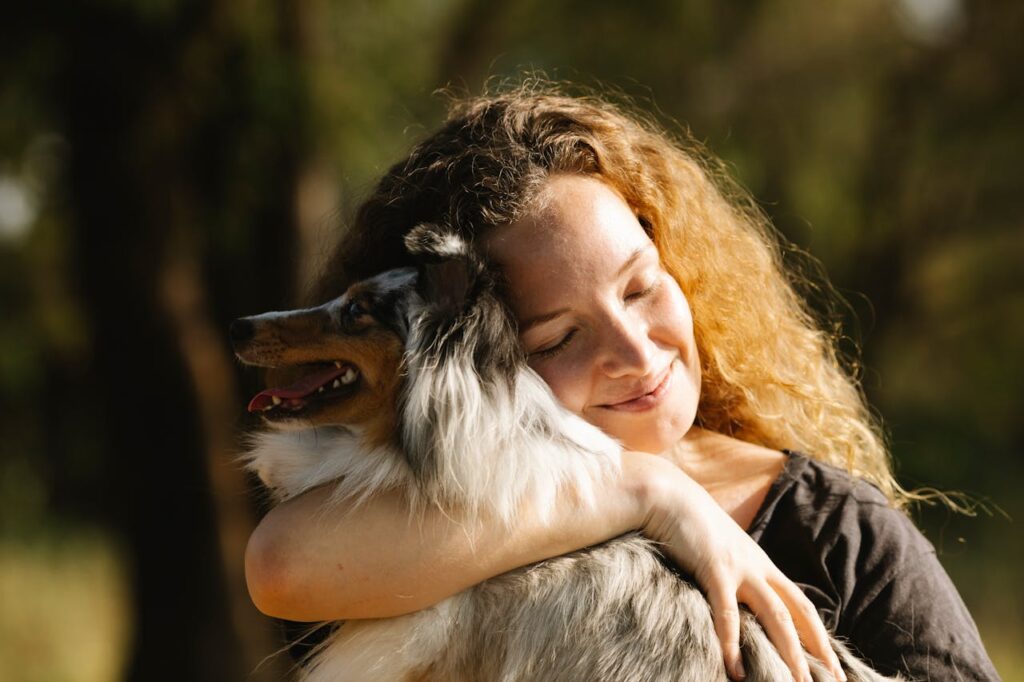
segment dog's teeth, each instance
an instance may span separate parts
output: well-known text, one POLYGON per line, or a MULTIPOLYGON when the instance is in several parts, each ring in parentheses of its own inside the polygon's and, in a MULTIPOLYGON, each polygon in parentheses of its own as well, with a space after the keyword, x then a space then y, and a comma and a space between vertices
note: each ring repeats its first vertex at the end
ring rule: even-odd
POLYGON ((325 391, 325 387, 324 386, 320 386, 318 389, 318 393, 322 393, 325 391))
POLYGON ((340 380, 335 379, 332 385, 332 388, 339 388, 341 384, 339 381, 340 380))
POLYGON ((272 396, 272 401, 274 406, 280 405, 282 401, 278 396, 272 396))
POLYGON ((342 366, 341 362, 337 361, 334 362, 335 367, 340 369, 342 366))
POLYGON ((341 382, 344 384, 351 384, 355 380, 356 376, 356 372, 352 368, 348 368, 345 373, 341 377, 341 382))

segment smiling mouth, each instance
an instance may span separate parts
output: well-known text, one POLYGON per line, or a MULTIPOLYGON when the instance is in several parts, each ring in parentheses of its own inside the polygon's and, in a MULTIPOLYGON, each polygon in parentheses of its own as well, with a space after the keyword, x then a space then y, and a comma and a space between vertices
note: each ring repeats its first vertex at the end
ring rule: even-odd
POLYGON ((302 366, 309 370, 298 380, 286 386, 267 389, 254 396, 247 407, 248 412, 255 413, 267 419, 287 419, 301 417, 347 398, 357 392, 360 376, 359 368, 350 362, 335 361, 326 363, 316 363, 302 366))
POLYGON ((652 389, 631 398, 614 403, 603 404, 599 407, 611 410, 622 411, 644 411, 658 404, 667 391, 672 379, 674 360, 666 369, 657 383, 652 389))

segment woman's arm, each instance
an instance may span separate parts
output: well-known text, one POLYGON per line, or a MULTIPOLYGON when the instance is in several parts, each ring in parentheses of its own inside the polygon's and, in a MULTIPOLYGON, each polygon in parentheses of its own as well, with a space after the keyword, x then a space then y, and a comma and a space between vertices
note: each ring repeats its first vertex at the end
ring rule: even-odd
POLYGON ((613 538, 641 526, 646 507, 649 457, 626 457, 620 480, 610 481, 595 492, 601 508, 588 508, 567 495, 561 497, 546 524, 525 508, 513 529, 504 529, 499 521, 482 518, 469 524, 453 520, 436 509, 428 509, 422 518, 411 519, 400 493, 377 495, 355 511, 323 512, 331 491, 328 484, 277 506, 266 515, 250 538, 246 556, 247 581, 255 605, 268 615, 291 620, 306 621, 392 617, 421 610, 476 584, 507 571, 613 538))
POLYGON ((976 626, 961 597, 932 550, 916 556, 907 556, 904 561, 890 568, 891 574, 881 578, 872 586, 873 596, 856 595, 859 610, 856 621, 849 625, 851 643, 881 671, 908 675, 910 679, 961 680, 975 682, 992 682, 1000 679, 987 653, 976 626))
POLYGON ((824 563, 845 597, 836 628, 863 656, 882 672, 903 674, 912 679, 983 681, 999 680, 973 620, 956 588, 939 561, 935 549, 906 515, 890 507, 879 492, 860 482, 828 519, 839 530, 824 563))
POLYGON ((742 678, 738 642, 738 601, 750 605, 798 680, 811 679, 799 643, 802 639, 810 652, 840 670, 819 617, 801 592, 773 566, 763 552, 699 485, 666 459, 639 453, 623 453, 621 477, 606 481, 594 494, 600 505, 582 505, 570 495, 562 496, 546 522, 524 509, 514 529, 506 530, 498 520, 480 519, 469 525, 457 523, 436 510, 411 521, 400 494, 381 494, 353 512, 322 512, 330 491, 327 485, 282 504, 266 515, 252 535, 246 553, 246 575, 253 602, 265 614, 290 620, 309 621, 391 617, 423 609, 473 585, 510 570, 611 539, 636 528, 658 542, 679 566, 691 572, 708 593, 727 666, 734 678, 742 678))

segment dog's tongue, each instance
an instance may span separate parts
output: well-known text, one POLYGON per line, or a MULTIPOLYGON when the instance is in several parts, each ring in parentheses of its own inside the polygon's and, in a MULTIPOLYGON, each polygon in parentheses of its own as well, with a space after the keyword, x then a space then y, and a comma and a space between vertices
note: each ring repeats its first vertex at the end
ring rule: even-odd
POLYGON ((339 367, 332 367, 306 375, 291 385, 283 387, 277 387, 264 390, 252 398, 247 409, 250 413, 262 411, 267 407, 272 404, 275 397, 283 400, 303 398, 346 372, 346 366, 339 367))

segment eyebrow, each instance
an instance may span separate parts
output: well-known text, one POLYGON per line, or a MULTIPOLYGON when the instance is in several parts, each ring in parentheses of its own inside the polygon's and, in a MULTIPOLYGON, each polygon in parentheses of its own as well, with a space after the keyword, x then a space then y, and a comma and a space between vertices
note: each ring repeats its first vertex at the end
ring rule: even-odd
MULTIPOLYGON (((540 315, 529 318, 519 325, 520 333, 524 333, 534 327, 547 322, 560 316, 570 311, 569 307, 564 307, 559 309, 540 315)), ((655 248, 652 243, 635 249, 625 261, 615 274, 613 278, 617 279, 631 267, 649 250, 655 248)))

